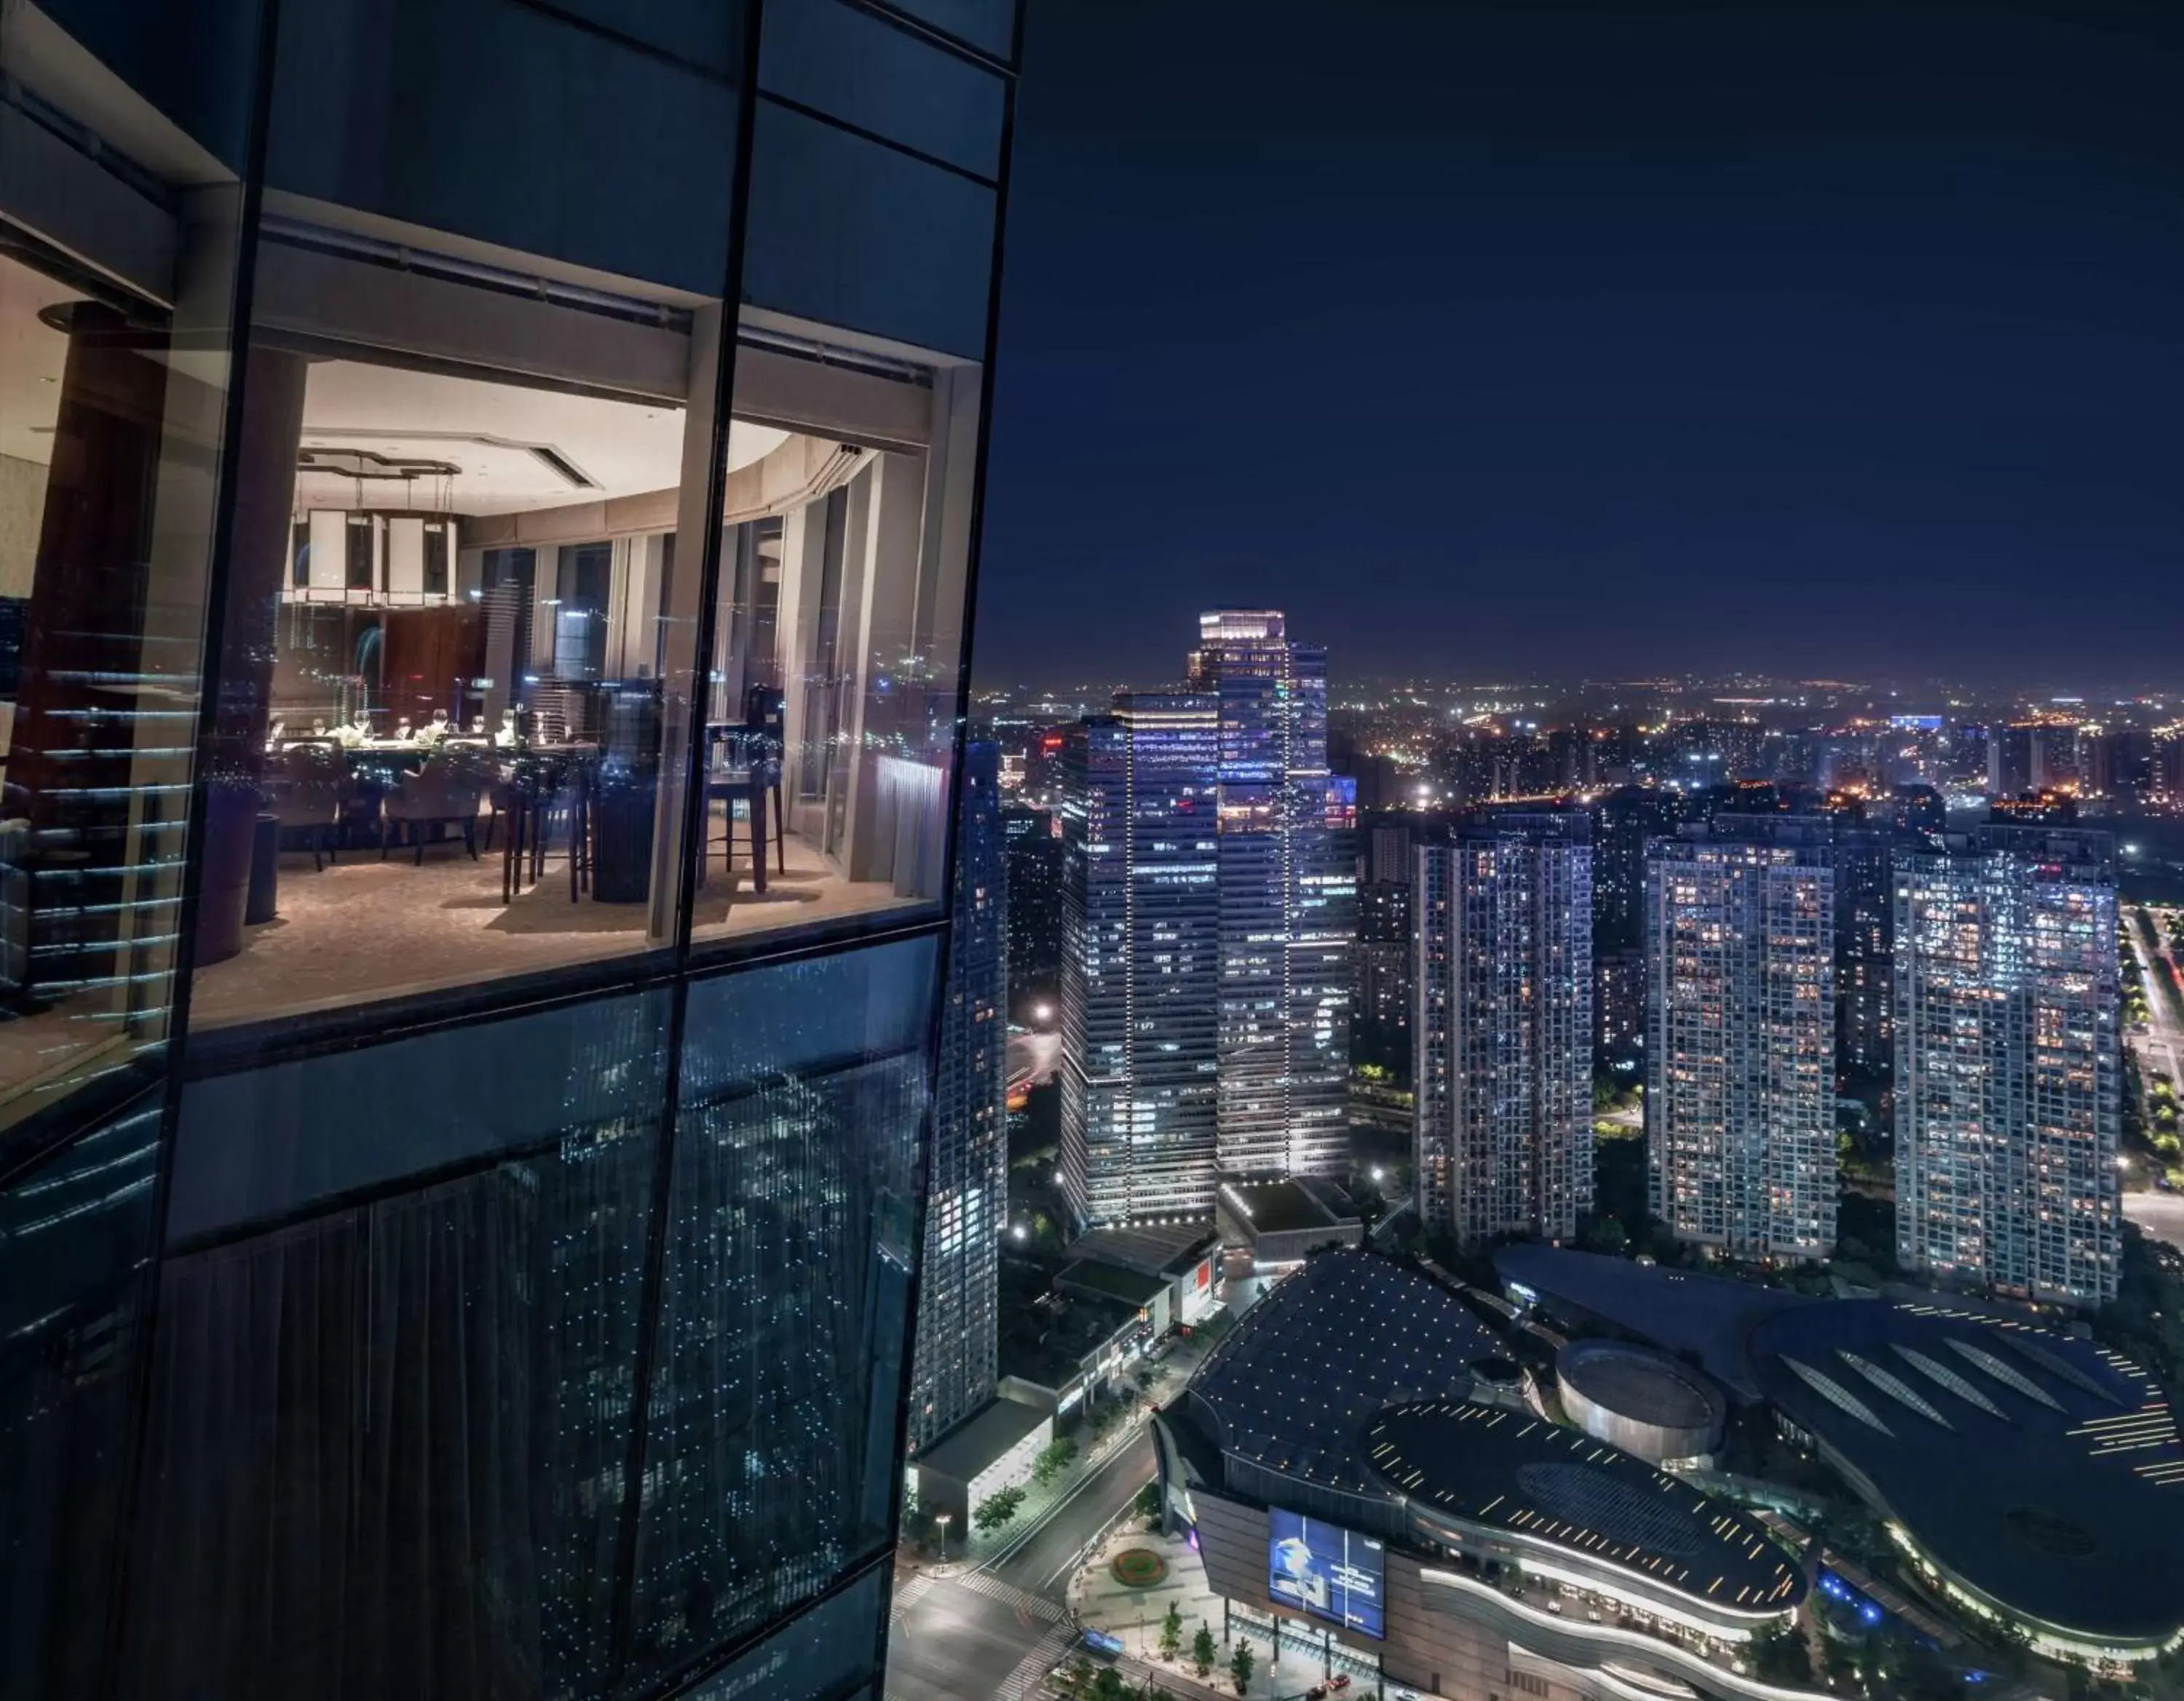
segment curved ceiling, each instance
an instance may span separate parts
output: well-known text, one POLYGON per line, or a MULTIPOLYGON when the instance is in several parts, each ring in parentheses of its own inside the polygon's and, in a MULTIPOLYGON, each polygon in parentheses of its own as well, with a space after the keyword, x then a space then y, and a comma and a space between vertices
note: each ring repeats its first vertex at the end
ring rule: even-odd
MULTIPOLYGON (((468 515, 500 515, 630 495, 674 487, 680 480, 683 419, 682 410, 344 360, 314 363, 307 377, 303 443, 308 462, 315 450, 322 466, 298 471, 298 506, 421 508, 468 515), (420 465, 414 477, 402 477, 403 463, 420 465), (359 467, 374 469, 375 476, 356 477, 359 467)), ((755 462, 788 438, 784 431, 736 421, 731 424, 727 451, 729 471, 755 462)))

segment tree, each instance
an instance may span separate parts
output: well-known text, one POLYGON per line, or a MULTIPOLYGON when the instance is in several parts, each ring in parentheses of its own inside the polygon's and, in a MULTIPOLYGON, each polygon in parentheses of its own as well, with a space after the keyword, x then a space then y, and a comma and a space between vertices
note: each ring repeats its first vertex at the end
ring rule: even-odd
POLYGON ((981 1533, 989 1533, 1004 1526, 1011 1520, 1020 1509, 1025 1497, 1022 1486, 1011 1485, 999 1491, 972 1510, 972 1524, 981 1533))
POLYGON ((1034 1481, 1041 1486, 1046 1486, 1074 1460, 1078 1451, 1075 1441, 1067 1437, 1056 1439, 1039 1452, 1035 1459, 1033 1472, 1034 1481))
POLYGON ((1235 1646, 1230 1664, 1230 1675, 1238 1695, 1242 1696, 1247 1689, 1252 1676, 1254 1662, 1251 1647, 1248 1641, 1240 1637, 1235 1646))
POLYGON ((1096 1673, 1093 1687, 1093 1701, 1125 1701, 1128 1690, 1118 1673, 1112 1667, 1101 1667, 1096 1673))
POLYGON ((1159 1634, 1159 1649, 1162 1658, 1173 1659, 1178 1655, 1181 1646, 1183 1628, 1179 1604, 1172 1601, 1162 1621, 1159 1634))
POLYGON ((1217 1651, 1215 1640, 1208 1626, 1201 1623, 1192 1642, 1192 1661, 1197 1675, 1202 1678, 1211 1672, 1216 1658, 1217 1651))
POLYGON ((1088 1655, 1079 1651, 1071 1663, 1063 1680, 1063 1684, 1071 1694, 1089 1698, 1094 1682, 1094 1667, 1088 1655))
POLYGON ((1136 1497, 1134 1508, 1137 1515, 1150 1520, 1159 1520, 1162 1512, 1162 1499, 1160 1484, 1156 1481, 1146 1484, 1136 1497))
POLYGON ((1802 1636, 1793 1627, 1779 1627, 1767 1631, 1752 1639, 1752 1654, 1754 1674, 1762 1680, 1771 1683, 1802 1685, 1810 1682, 1811 1670, 1809 1655, 1802 1636))

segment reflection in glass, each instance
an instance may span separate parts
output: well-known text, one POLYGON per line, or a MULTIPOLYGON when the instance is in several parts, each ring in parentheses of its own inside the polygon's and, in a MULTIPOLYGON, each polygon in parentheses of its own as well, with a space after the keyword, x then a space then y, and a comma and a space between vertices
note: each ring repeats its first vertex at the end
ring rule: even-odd
MULTIPOLYGON (((382 1128, 418 1124, 445 1130, 437 1154, 409 1141, 410 1178, 376 1174, 379 1196, 327 1209, 279 1230, 169 1258, 163 1274, 125 1670, 134 1697, 573 1697, 600 1693, 607 1679, 647 1235, 659 1144, 666 994, 586 1007, 574 1037, 558 1012, 432 1036, 469 1062, 459 1083, 407 1040, 386 1048, 374 1093, 370 1051, 311 1061, 265 1076, 259 1115, 226 1129, 238 1141, 278 1107, 286 1137, 263 1146, 261 1199, 309 1198, 378 1167, 363 1160, 326 1166, 292 1150, 293 1136, 368 1149, 382 1128), (539 1118, 520 1146, 499 1113, 511 1096, 539 1118), (288 1174, 322 1177, 297 1193, 288 1174)), ((218 1082, 233 1107, 260 1077, 218 1082)))
POLYGON ((924 940, 731 976, 692 988, 650 1408, 633 1613, 633 1659, 654 1670, 679 1664, 816 1593, 887 1539, 907 1313, 916 1146, 928 1096, 923 1042, 936 956, 924 940))
POLYGON ((0 226, 0 1126, 50 1106, 95 1074, 131 1064, 164 1042, 179 917, 209 542, 225 399, 223 338, 192 329, 221 312, 232 231, 209 212, 180 260, 180 304, 174 311, 133 298, 53 251, 0 226), (169 359, 186 335, 190 359, 169 359))
POLYGON ((140 1280, 150 1257, 159 1113, 156 1101, 88 1135, 0 1186, 0 1695, 58 1696, 92 1693, 103 1663, 114 1570, 112 1555, 129 1470, 133 1357, 140 1333, 140 1280))

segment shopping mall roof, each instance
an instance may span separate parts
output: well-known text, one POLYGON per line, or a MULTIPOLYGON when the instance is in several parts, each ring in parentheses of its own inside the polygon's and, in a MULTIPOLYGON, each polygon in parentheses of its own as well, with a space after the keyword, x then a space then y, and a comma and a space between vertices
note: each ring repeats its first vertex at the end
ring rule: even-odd
POLYGON ((2155 1642, 2184 1624, 2175 1580, 2184 1576, 2184 1447, 2165 1395, 2150 1375, 2110 1350, 2014 1319, 1981 1315, 1937 1299, 1930 1303, 1876 1300, 1832 1302, 1786 1311, 1760 1325, 1749 1341, 1752 1370, 1768 1401, 1836 1454, 1943 1571, 2001 1609, 2055 1629, 2114 1642, 2155 1642))
POLYGON ((1726 1418, 1725 1403, 1719 1393, 1701 1374, 1658 1349, 1614 1340, 1591 1338, 1569 1341, 1556 1357, 1557 1378, 1602 1407, 1624 1419, 1666 1429, 1719 1431, 1726 1418))
POLYGON ((1746 1358, 1746 1341, 1757 1324, 1782 1309, 1821 1302, 1725 1277, 1669 1269, 1618 1258, 1531 1243, 1514 1243, 1495 1250, 1494 1267, 1506 1286, 1567 1319, 1595 1321, 1645 1339, 1676 1354, 1692 1354, 1717 1380, 1746 1399, 1757 1395, 1746 1358))
POLYGON ((1384 1483, 1425 1514, 1565 1548, 1587 1563, 1614 1564, 1717 1610, 1774 1615, 1796 1604, 1804 1592, 1797 1564, 1753 1520, 1615 1447, 1524 1411, 1461 1401, 1428 1401, 1394 1406, 1371 1420, 1362 1440, 1373 1469, 1384 1483))
POLYGON ((1315 1254, 1251 1309, 1197 1370, 1186 1397, 1195 1412, 1211 1414, 1210 1433, 1225 1452, 1325 1486, 1371 1492, 1376 1486, 1357 1446, 1366 1419, 1385 1403, 1409 1398, 1463 1398, 1472 1391, 1472 1361, 1496 1355, 1498 1346, 1452 1292, 1423 1271, 1371 1252, 1348 1248, 1315 1254))

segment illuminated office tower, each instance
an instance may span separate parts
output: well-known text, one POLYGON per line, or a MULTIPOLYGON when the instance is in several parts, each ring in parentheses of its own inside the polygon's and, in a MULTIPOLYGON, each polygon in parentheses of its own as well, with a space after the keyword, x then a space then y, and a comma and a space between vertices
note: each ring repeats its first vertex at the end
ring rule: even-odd
POLYGON ((1834 1131, 1834 886, 1825 822, 1808 817, 1725 816, 1653 844, 1647 860, 1645 926, 1648 987, 1646 1120, 1652 1211, 1678 1238, 1741 1258, 1825 1258, 1835 1240, 1836 1173, 1834 1131))
POLYGON ((2120 1116, 2116 891, 2111 840, 2106 833, 1987 825, 1937 850, 1899 854, 1894 885, 1898 1259, 1906 1267, 2022 1296, 2089 1307, 2115 1297, 2120 1227, 2115 1163, 2120 1116))
POLYGON ((1457 824, 1448 841, 1420 845, 1417 856, 1418 1070, 1415 1145, 1418 1208, 1424 1225, 1474 1245, 1507 1232, 1568 1239, 1591 1204, 1593 1191, 1592 1095, 1592 891, 1589 819, 1578 810, 1483 810, 1457 824))
POLYGON ((1217 1163, 1223 1174, 1346 1175, 1348 1168, 1347 1110, 1351 945, 1356 933, 1356 872, 1346 834, 1330 824, 1324 649, 1290 639, 1278 611, 1224 611, 1201 616, 1199 647, 1190 658, 1191 684, 1217 705, 1220 948, 1217 1163))
POLYGON ((1089 717, 1071 731, 1064 753, 1062 950, 1061 986, 1061 1169, 1066 1200, 1079 1225, 1212 1214, 1216 1187, 1221 922, 1217 833, 1219 706, 1211 694, 1183 692, 1124 694, 1110 714, 1089 717))
POLYGON ((997 1374, 999 1242, 1006 1213, 1006 916, 1005 840, 1000 806, 1000 751, 982 741, 965 746, 960 794, 953 909, 934 1096, 908 1431, 911 1451, 921 1448, 992 1395, 997 1374))
POLYGON ((681 0, 572 7, 517 0, 12 0, 0 9, 0 1697, 488 1701, 878 1693, 889 1614, 933 1086, 976 1098, 996 1069, 975 1045, 938 1068, 956 792, 1018 48, 1016 0, 681 0))

